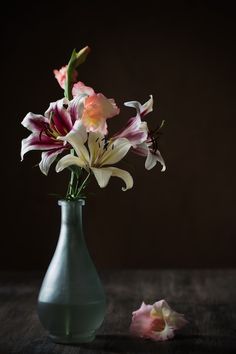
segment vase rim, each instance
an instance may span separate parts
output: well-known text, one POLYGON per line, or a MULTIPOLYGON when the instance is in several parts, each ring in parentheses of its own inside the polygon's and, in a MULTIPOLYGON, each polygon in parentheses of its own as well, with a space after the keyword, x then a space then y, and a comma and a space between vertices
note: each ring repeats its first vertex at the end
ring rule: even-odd
POLYGON ((71 204, 78 204, 83 206, 84 204, 85 206, 85 200, 83 199, 74 200, 74 201, 64 199, 60 199, 59 201, 58 199, 58 205, 62 206, 60 205, 71 204))

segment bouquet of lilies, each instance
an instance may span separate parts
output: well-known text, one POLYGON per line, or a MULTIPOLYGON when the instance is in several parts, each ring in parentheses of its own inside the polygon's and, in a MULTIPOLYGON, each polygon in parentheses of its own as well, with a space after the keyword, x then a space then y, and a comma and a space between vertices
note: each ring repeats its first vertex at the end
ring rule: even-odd
POLYGON ((74 50, 68 64, 59 70, 54 70, 55 77, 64 91, 64 97, 50 104, 44 115, 28 113, 21 124, 32 132, 27 138, 22 140, 21 153, 21 159, 28 152, 32 150, 42 150, 39 167, 43 174, 47 175, 52 162, 56 162, 55 171, 59 172, 67 168, 72 171, 66 196, 66 200, 75 200, 86 197, 84 192, 90 177, 93 175, 101 188, 106 187, 111 177, 118 177, 123 180, 125 185, 121 190, 125 191, 133 187, 133 179, 129 172, 113 166, 125 157, 129 151, 145 157, 145 166, 147 170, 152 169, 158 161, 162 166, 162 171, 166 169, 164 161, 158 149, 157 142, 161 125, 154 131, 149 130, 147 123, 142 119, 153 110, 153 99, 152 95, 146 103, 142 104, 136 101, 125 102, 125 106, 135 108, 136 114, 128 120, 125 126, 112 136, 108 134, 107 120, 119 114, 120 110, 113 99, 108 99, 101 93, 96 93, 92 88, 77 80, 77 67, 84 62, 90 50, 88 46, 78 52, 74 50), (65 155, 59 158, 61 154, 65 155))

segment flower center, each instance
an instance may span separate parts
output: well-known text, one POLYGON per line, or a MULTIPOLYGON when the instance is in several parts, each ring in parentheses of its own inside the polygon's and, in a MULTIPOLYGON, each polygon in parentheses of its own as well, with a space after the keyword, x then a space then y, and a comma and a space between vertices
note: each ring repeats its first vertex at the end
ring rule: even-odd
POLYGON ((160 131, 164 124, 164 121, 162 121, 161 125, 155 129, 151 131, 149 131, 148 136, 147 142, 151 149, 154 153, 158 150, 158 140, 161 134, 161 132, 160 131))
POLYGON ((159 332, 164 330, 165 326, 165 322, 162 316, 153 308, 151 311, 150 315, 153 319, 151 323, 151 328, 149 328, 153 331, 157 331, 159 332))
MULTIPOLYGON (((49 123, 44 123, 44 128, 41 130, 40 135, 40 139, 43 133, 56 142, 60 144, 61 143, 58 139, 57 141, 57 137, 62 135, 62 133, 60 133, 53 118, 54 114, 54 113, 52 110, 50 113, 49 123)), ((66 135, 68 133, 64 126, 63 128, 64 130, 64 135, 66 135)))
POLYGON ((98 147, 97 152, 97 156, 93 164, 94 167, 100 167, 104 164, 104 160, 102 163, 102 165, 100 162, 104 156, 104 154, 108 153, 108 150, 113 150, 114 148, 114 144, 112 140, 108 140, 105 136, 102 138, 98 137, 95 143, 96 143, 98 147))

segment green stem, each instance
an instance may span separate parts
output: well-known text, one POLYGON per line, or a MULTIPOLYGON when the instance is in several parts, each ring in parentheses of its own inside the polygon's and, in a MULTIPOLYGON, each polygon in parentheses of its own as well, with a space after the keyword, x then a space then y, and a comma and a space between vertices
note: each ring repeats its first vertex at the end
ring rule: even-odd
POLYGON ((81 178, 81 174, 82 170, 79 174, 72 170, 71 168, 71 173, 70 180, 67 191, 66 198, 68 200, 77 200, 80 196, 80 194, 86 186, 86 182, 87 183, 90 176, 90 173, 88 173, 88 174, 81 184, 79 185, 81 178))
POLYGON ((73 171, 71 170, 70 180, 69 183, 66 196, 66 199, 71 199, 72 196, 72 199, 74 194, 73 191, 73 186, 75 175, 73 171))
MULTIPOLYGON (((73 199, 75 193, 74 192, 74 187, 73 189, 75 178, 75 173, 72 168, 71 171, 70 179, 67 191, 66 198, 67 199, 71 199, 71 198, 73 199)), ((73 156, 75 153, 74 149, 71 149, 70 152, 73 156)))
POLYGON ((78 198, 81 192, 85 187, 86 186, 86 182, 87 182, 90 176, 90 171, 88 174, 81 185, 76 194, 77 199, 78 198))
POLYGON ((72 93, 72 87, 73 83, 72 79, 73 73, 73 67, 71 66, 69 66, 67 70, 67 79, 65 83, 65 97, 69 100, 71 100, 73 98, 72 93))

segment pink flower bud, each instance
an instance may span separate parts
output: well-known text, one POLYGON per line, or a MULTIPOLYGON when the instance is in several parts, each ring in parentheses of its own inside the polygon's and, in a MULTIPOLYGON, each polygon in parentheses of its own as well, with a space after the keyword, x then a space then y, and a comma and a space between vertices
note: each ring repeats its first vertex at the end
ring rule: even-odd
MULTIPOLYGON (((67 78, 67 66, 68 65, 64 66, 59 70, 56 70, 56 69, 53 71, 54 75, 62 89, 66 88, 65 87, 65 82, 67 78)), ((78 75, 76 70, 74 70, 73 75, 73 82, 75 82, 77 78, 77 74, 78 75)))

